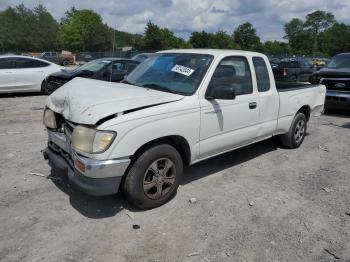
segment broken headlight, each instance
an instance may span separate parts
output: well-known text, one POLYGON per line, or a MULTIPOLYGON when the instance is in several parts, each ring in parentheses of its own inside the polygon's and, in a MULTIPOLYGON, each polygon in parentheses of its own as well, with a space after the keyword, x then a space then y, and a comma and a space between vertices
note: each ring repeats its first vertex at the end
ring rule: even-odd
POLYGON ((83 126, 78 126, 74 128, 72 136, 72 145, 75 150, 88 153, 101 153, 105 151, 109 148, 116 136, 116 133, 112 131, 101 131, 91 128, 83 126))
POLYGON ((57 128, 57 124, 56 119, 55 112, 51 110, 48 108, 46 108, 44 112, 43 121, 44 125, 48 128, 52 129, 56 129, 57 128))

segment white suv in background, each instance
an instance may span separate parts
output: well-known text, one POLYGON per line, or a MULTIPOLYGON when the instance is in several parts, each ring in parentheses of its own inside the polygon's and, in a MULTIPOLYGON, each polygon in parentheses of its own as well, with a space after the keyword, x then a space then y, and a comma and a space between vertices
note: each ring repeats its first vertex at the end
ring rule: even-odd
POLYGON ((6 93, 29 92, 41 92, 42 85, 46 77, 51 74, 60 71, 63 67, 47 61, 40 59, 32 57, 10 55, 0 56, 0 93, 6 93))

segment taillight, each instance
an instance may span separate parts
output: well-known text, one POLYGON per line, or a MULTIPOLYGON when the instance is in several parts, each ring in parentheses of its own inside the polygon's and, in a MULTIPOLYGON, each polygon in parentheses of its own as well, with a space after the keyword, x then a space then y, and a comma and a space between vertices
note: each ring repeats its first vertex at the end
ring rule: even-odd
POLYGON ((287 68, 284 68, 283 71, 283 76, 287 76, 288 74, 287 68))

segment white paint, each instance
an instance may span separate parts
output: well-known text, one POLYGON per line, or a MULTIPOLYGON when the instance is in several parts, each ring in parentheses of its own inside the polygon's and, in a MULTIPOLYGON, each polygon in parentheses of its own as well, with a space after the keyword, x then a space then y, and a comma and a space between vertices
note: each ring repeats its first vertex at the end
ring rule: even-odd
POLYGON ((50 62, 36 58, 24 56, 8 55, 4 56, 0 56, 0 60, 8 58, 18 58, 29 59, 33 60, 42 61, 49 65, 44 67, 30 68, 8 68, 0 69, 0 93, 7 93, 30 92, 40 92, 42 84, 44 80, 47 76, 51 74, 59 71, 64 68, 60 66, 50 62))
POLYGON ((172 50, 160 52, 197 53, 214 55, 213 61, 194 95, 190 96, 182 96, 154 90, 149 90, 129 85, 77 78, 56 91, 48 98, 47 105, 56 112, 63 113, 66 118, 77 123, 94 124, 100 119, 113 114, 119 115, 98 126, 98 130, 112 130, 117 132, 117 136, 110 148, 102 154, 83 154, 87 157, 98 159, 113 159, 131 156, 143 145, 152 140, 167 136, 175 135, 182 137, 188 142, 191 153, 191 164, 216 155, 266 139, 275 134, 281 134, 287 132, 297 111, 304 105, 308 105, 312 111, 322 110, 324 102, 326 88, 321 85, 311 88, 278 93, 276 89, 272 71, 270 65, 268 69, 271 81, 270 91, 263 93, 258 93, 254 69, 252 62, 252 57, 262 57, 265 61, 269 65, 267 57, 259 53, 229 50, 208 50, 188 49, 186 50, 172 50), (253 82, 253 94, 238 96, 233 100, 206 100, 205 93, 212 76, 222 58, 236 55, 246 57, 249 63, 253 82), (160 105, 146 108, 131 113, 119 114, 123 112, 132 109, 160 103, 165 103, 160 105), (249 109, 249 103, 257 102, 257 109, 249 109))

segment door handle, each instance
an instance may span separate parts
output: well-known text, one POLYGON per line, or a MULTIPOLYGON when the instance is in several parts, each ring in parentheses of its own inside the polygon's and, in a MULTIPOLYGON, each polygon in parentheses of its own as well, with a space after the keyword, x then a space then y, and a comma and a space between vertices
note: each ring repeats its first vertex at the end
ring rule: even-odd
POLYGON ((257 103, 256 102, 253 102, 249 103, 249 108, 251 109, 255 109, 257 107, 257 103))

